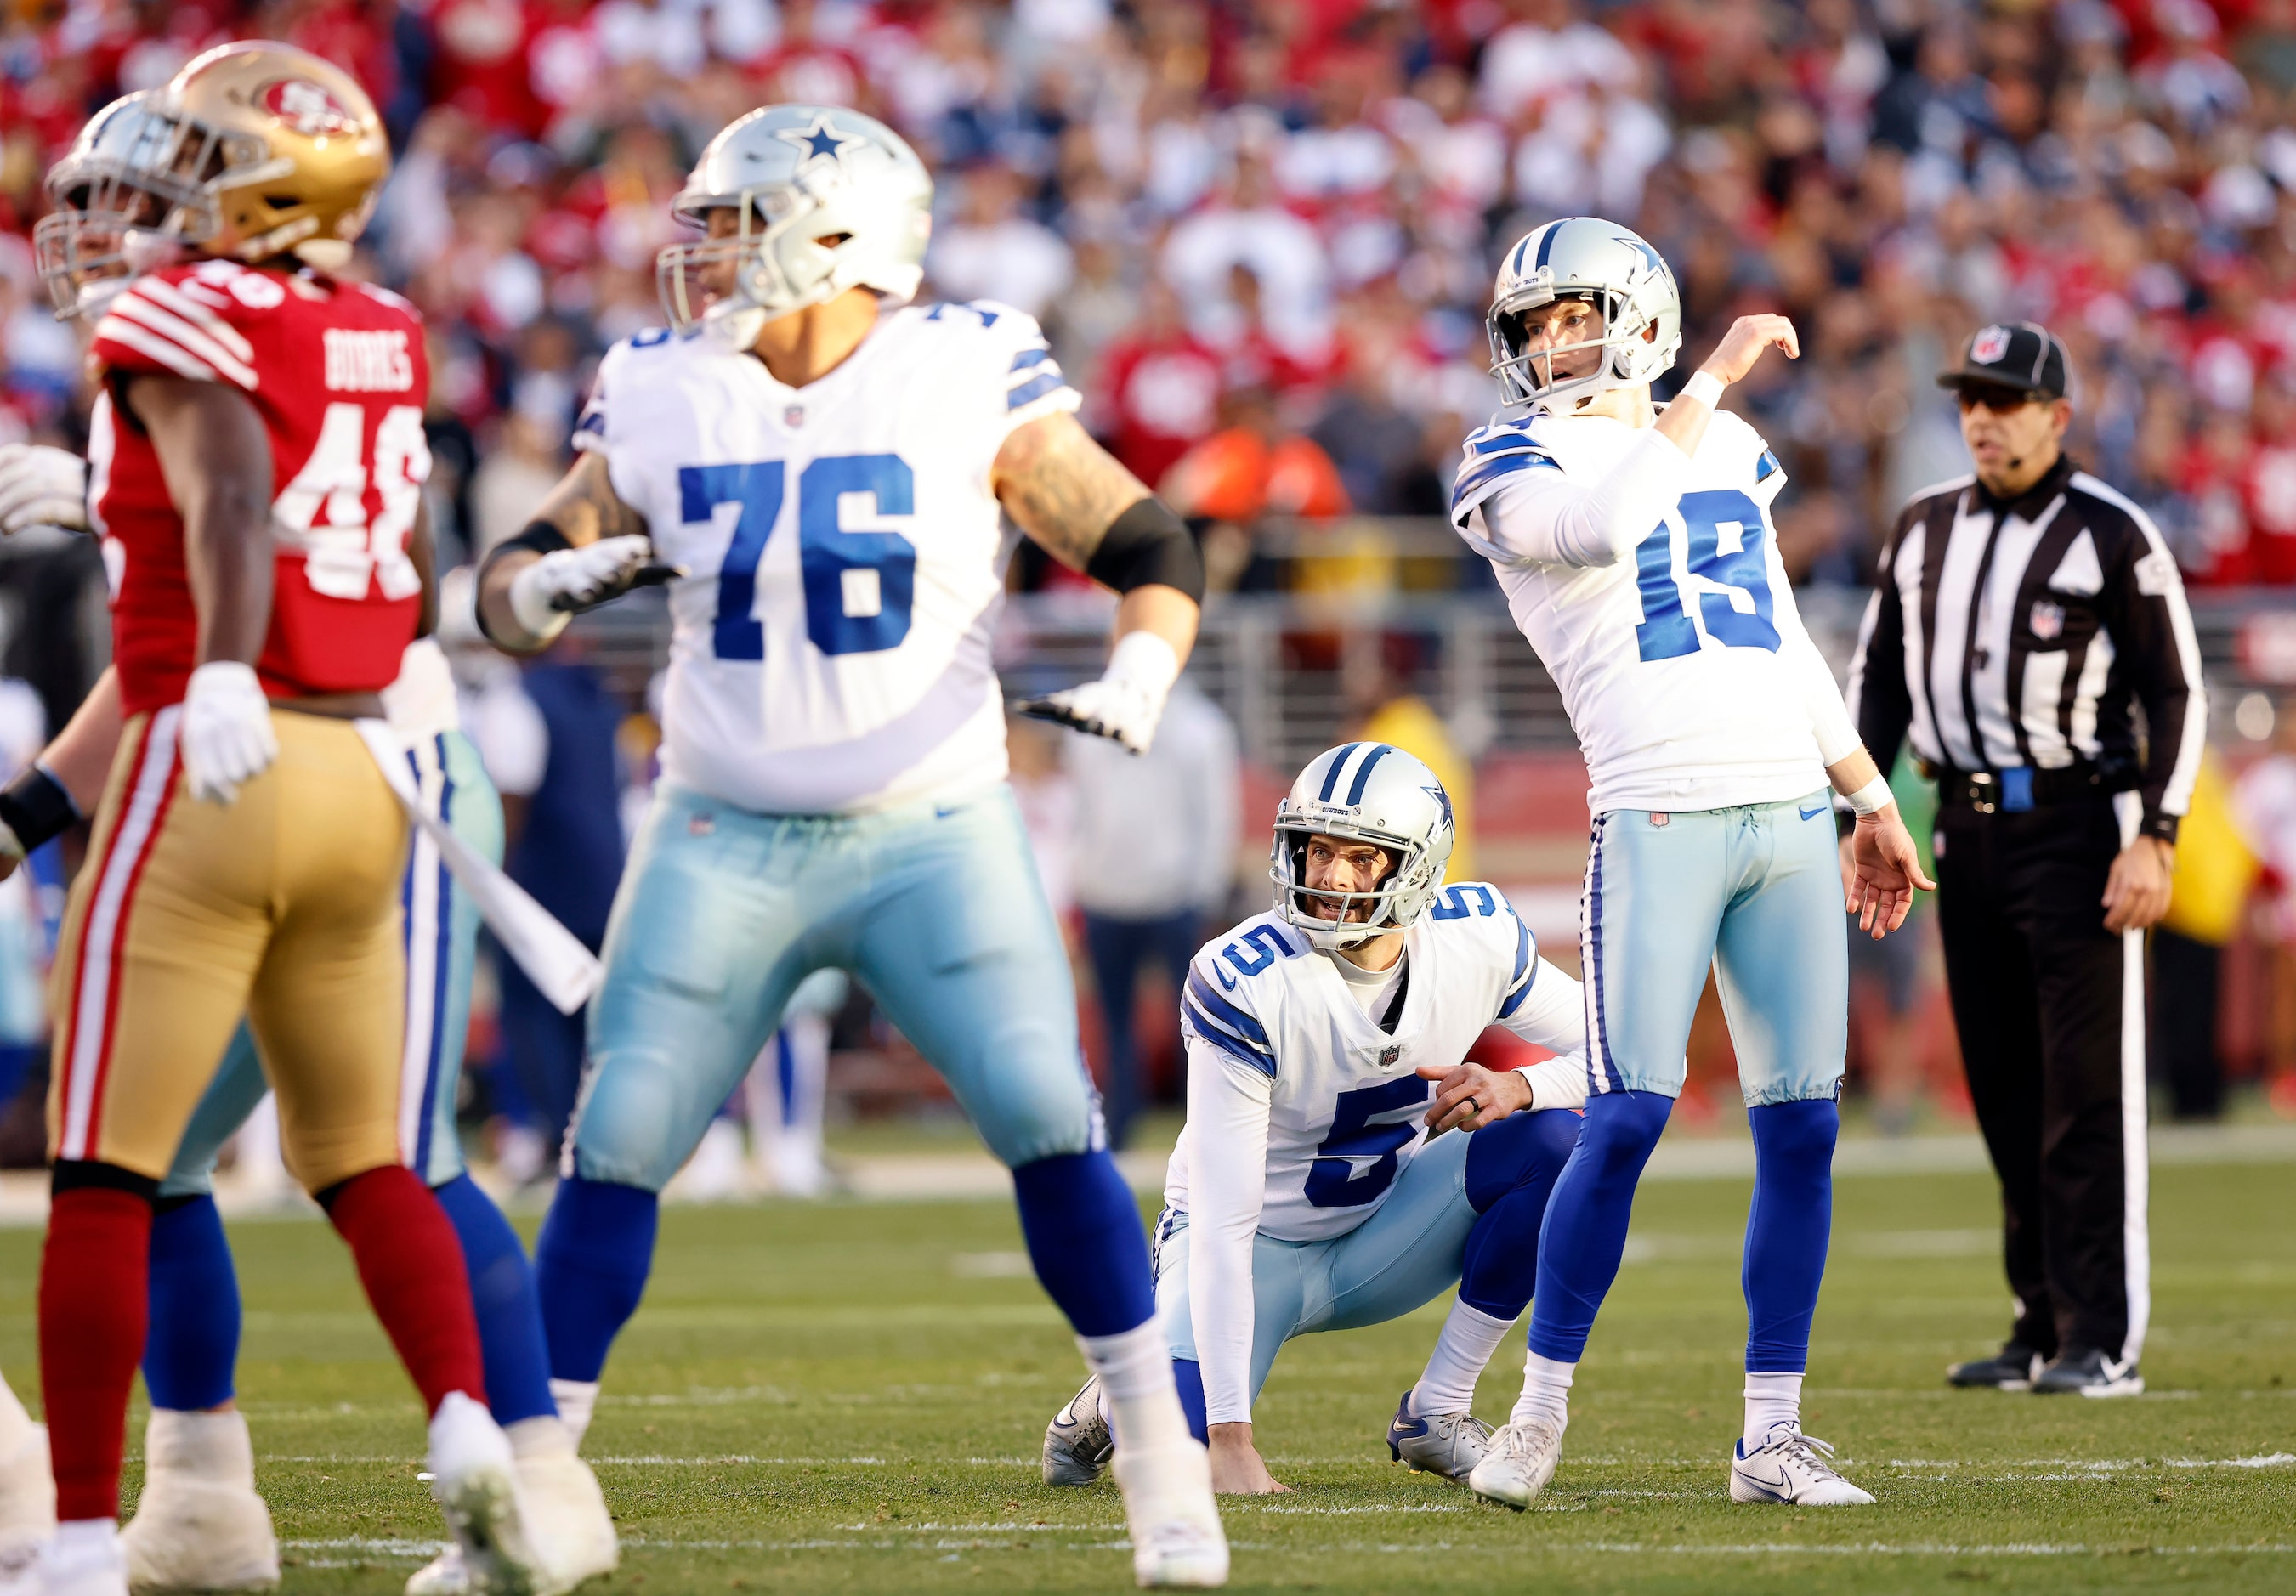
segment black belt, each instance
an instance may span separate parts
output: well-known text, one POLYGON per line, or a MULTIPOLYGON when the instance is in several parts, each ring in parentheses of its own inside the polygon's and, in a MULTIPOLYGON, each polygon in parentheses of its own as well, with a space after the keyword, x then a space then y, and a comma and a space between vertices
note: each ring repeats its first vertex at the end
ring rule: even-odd
POLYGON ((1921 763, 1922 773, 1936 782, 1940 806, 1972 809, 1980 814, 2018 813, 2134 790, 2141 782, 2135 766, 2105 765, 2087 762, 2054 768, 2021 766, 1997 772, 1966 772, 1921 763))

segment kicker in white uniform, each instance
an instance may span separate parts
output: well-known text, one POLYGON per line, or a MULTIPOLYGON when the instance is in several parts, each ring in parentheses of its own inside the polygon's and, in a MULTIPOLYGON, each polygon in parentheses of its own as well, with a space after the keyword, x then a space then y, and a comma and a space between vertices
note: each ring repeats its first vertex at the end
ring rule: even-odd
MULTIPOLYGON (((1181 1005, 1188 1068, 1188 1119, 1170 1162, 1156 1255, 1159 1312, 1193 1425, 1210 1440, 1217 1489, 1278 1490, 1251 1442, 1251 1405, 1283 1342, 1299 1334, 1381 1323, 1413 1311, 1456 1283, 1460 1293, 1426 1371, 1399 1405, 1387 1436, 1396 1458, 1457 1478, 1472 1468, 1491 1432, 1469 1413, 1475 1379, 1529 1298, 1546 1196, 1577 1139, 1584 1085, 1584 1006, 1578 983, 1538 957, 1531 935, 1498 888, 1480 882, 1442 884, 1455 826, 1448 797, 1427 766, 1393 746, 1365 741, 1332 749, 1307 766, 1278 811, 1272 858, 1275 907, 1208 943, 1193 962, 1181 1005), (1463 1062, 1475 1040, 1494 1023, 1562 1056, 1520 1072, 1491 1072, 1463 1062)), ((1048 1428, 1044 1462, 1048 1484, 1088 1483, 1107 1441, 1089 1384, 1048 1428)))
POLYGON ((1648 385, 1672 364, 1682 339, 1679 294, 1663 259, 1633 232, 1595 217, 1551 222, 1521 238, 1502 266, 1487 323, 1503 396, 1530 413, 1496 421, 1470 438, 1452 508, 1463 537, 1492 562, 1516 619, 1560 686, 1588 765, 1594 823, 1582 917, 1590 1095, 1578 1154, 1557 1184, 1538 1273, 1524 1395, 1470 1480, 1480 1494, 1520 1508, 1546 1486, 1559 1455, 1573 1371, 1621 1256, 1633 1189, 1685 1078, 1685 1044, 1710 966, 1728 1018, 1759 1160, 1743 1275, 1749 1310, 1745 1422, 1730 1466, 1733 1498, 1822 1506, 1873 1501, 1827 1466, 1824 1444, 1801 1435, 1798 1403, 1830 1225, 1830 1172, 1846 1036, 1847 950, 1830 782, 1857 810, 1852 907, 1877 937, 1900 923, 1919 876, 1909 838, 1796 610, 1768 514, 1785 474, 1759 434, 1717 405, 1770 346, 1797 355, 1794 329, 1783 316, 1743 317, 1662 413, 1648 385))

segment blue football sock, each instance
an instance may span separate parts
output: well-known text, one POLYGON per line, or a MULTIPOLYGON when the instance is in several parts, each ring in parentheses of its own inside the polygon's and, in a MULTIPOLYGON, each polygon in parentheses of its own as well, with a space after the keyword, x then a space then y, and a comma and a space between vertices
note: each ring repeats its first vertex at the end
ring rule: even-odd
POLYGON ((1208 1409, 1200 1363, 1175 1358, 1172 1362, 1175 1379, 1183 1410, 1192 1435, 1200 1443, 1208 1445, 1208 1409))
POLYGON ((561 1182, 541 1231, 537 1249, 537 1282, 553 1378, 590 1382, 598 1380, 612 1341, 639 1305, 649 1273, 658 1224, 658 1194, 640 1188, 572 1176, 561 1182))
POLYGON ((1037 1278, 1079 1336, 1108 1336, 1132 1330, 1154 1317, 1155 1305, 1145 1235, 1136 1200, 1110 1152, 1100 1150, 1042 1158, 1013 1170, 1021 1229, 1037 1278))
POLYGON ((1535 1284, 1541 1222, 1556 1181, 1577 1143, 1581 1117, 1565 1109, 1513 1115, 1473 1134, 1469 1141, 1465 1174, 1466 1196, 1479 1215, 1465 1242, 1459 1294, 1460 1301, 1505 1323, 1512 1323, 1530 1302, 1535 1284))
POLYGON ((1742 1284, 1750 1318, 1745 1369, 1750 1373, 1800 1373, 1806 1369, 1810 1328, 1824 1268, 1830 1235, 1832 1188, 1831 1166, 1839 1128, 1838 1105, 1829 1099, 1758 1106, 1748 1114, 1756 1150, 1757 1171, 1745 1242, 1742 1284))
POLYGON ((506 1426, 526 1419, 556 1415, 548 1387, 549 1367, 535 1277, 519 1238, 493 1201, 465 1173, 432 1190, 458 1235, 469 1278, 480 1340, 488 1405, 497 1423, 506 1426))
POLYGON ((142 1368, 153 1407, 193 1412, 217 1408, 234 1397, 235 1360, 241 1331, 241 1303, 232 1259, 217 1210, 210 1195, 162 1199, 154 1215, 150 1246, 148 1332, 142 1368))
POLYGON ((1556 1183, 1541 1231, 1529 1350, 1543 1357, 1573 1364, 1580 1359, 1597 1311, 1619 1270, 1630 1219, 1633 1196, 1641 1171, 1660 1138, 1675 1100, 1657 1093, 1622 1090, 1590 1097, 1576 1149, 1556 1183))

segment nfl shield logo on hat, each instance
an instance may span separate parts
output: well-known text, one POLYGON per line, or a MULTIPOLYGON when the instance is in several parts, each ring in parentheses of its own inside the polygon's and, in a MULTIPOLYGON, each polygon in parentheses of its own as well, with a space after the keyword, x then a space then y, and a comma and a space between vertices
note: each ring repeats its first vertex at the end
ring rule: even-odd
POLYGON ((2009 329, 1997 324, 1985 327, 1974 336, 1971 348, 1970 359, 1972 364, 1994 364, 2003 359, 2008 352, 2012 336, 2009 329))

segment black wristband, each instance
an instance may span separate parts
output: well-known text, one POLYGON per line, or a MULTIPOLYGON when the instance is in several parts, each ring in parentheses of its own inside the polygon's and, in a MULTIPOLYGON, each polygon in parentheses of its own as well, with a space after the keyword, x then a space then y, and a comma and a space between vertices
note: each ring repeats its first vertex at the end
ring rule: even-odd
POLYGON ((2177 842, 2181 816, 2162 813, 2147 814, 2140 822, 2139 833, 2164 842, 2173 847, 2177 842))
POLYGON ((1170 585, 1201 604, 1206 586, 1201 556, 1185 523, 1160 500, 1151 495, 1133 504, 1108 526, 1085 569, 1087 575, 1122 594, 1148 585, 1170 585))
MULTIPOLYGON (((573 545, 553 524, 536 520, 486 553, 480 561, 473 593, 482 595, 487 577, 496 564, 511 552, 522 550, 543 555, 570 548, 573 545)), ((494 634, 487 621, 484 602, 474 601, 473 609, 479 629, 488 641, 507 650, 513 647, 494 634)), ((529 642, 525 647, 537 646, 529 642)))
POLYGON ((36 763, 0 790, 0 823, 9 829, 27 854, 73 827, 82 817, 68 791, 46 769, 36 763))

